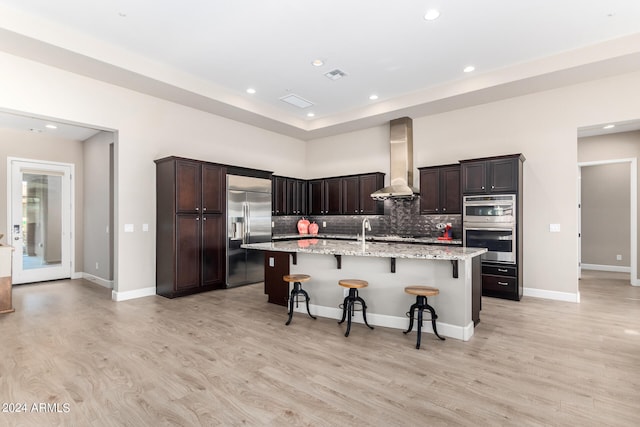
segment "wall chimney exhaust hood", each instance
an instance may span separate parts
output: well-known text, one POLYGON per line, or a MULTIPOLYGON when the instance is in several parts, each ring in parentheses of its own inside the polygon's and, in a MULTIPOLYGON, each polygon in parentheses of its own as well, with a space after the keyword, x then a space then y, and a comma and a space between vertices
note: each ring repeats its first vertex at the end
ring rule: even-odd
POLYGON ((390 121, 390 185, 379 190, 371 194, 371 197, 376 200, 382 200, 399 198, 412 199, 418 195, 418 190, 412 187, 413 179, 413 136, 412 119, 408 117, 404 117, 390 121))

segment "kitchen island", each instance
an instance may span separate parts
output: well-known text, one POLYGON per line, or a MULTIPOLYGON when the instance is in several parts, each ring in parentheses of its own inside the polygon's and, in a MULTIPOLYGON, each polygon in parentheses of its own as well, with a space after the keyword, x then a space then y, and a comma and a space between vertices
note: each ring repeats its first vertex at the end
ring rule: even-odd
MULTIPOLYGON (((450 246, 371 242, 333 240, 315 239, 305 239, 297 241, 286 241, 246 244, 244 248, 265 251, 265 270, 273 268, 276 254, 289 253, 289 273, 294 274, 310 274, 312 279, 304 285, 311 298, 311 312, 315 315, 337 319, 341 319, 342 311, 339 307, 344 298, 344 290, 338 284, 339 279, 359 279, 368 281, 370 285, 359 293, 367 303, 367 319, 369 324, 406 330, 410 321, 405 314, 416 299, 404 292, 404 287, 410 285, 425 285, 438 287, 441 294, 428 300, 438 314, 438 332, 442 335, 466 341, 473 336, 474 327, 479 321, 481 296, 480 269, 480 256, 487 249, 450 246)), ((357 311, 353 321, 363 323, 362 314, 357 311)), ((432 332, 430 322, 425 322, 423 332, 432 332)), ((303 304, 296 311, 306 311, 303 304)))

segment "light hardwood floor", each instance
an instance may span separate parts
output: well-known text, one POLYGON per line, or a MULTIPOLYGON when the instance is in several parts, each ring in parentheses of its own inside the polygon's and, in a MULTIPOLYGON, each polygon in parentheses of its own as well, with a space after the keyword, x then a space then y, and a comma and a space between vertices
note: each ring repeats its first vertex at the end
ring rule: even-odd
MULTIPOLYGON (((296 313, 290 326, 285 326, 286 308, 267 303, 260 284, 170 300, 157 296, 116 303, 110 300, 110 291, 82 279, 13 287, 15 313, 0 316, 0 401, 4 404, 26 403, 27 413, 0 413, 0 425, 41 426, 200 426, 268 425, 321 426, 468 426, 640 426, 640 289, 629 286, 623 275, 610 278, 588 271, 580 282, 582 303, 574 304, 526 297, 520 302, 484 298, 480 322, 471 341, 441 340, 425 333, 420 350, 415 350, 415 333, 405 336, 401 331, 377 327, 374 331, 355 323, 348 339, 335 320, 310 317, 296 313), (59 413, 31 412, 34 403, 58 404, 59 413)), ((304 286, 313 297, 313 283, 304 286)))

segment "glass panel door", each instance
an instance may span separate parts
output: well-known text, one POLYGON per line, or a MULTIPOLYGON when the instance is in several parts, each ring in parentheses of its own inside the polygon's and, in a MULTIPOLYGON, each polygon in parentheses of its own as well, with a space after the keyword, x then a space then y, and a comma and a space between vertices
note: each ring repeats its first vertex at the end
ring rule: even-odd
POLYGON ((71 169, 69 165, 51 164, 12 160, 11 225, 9 240, 14 247, 12 283, 16 284, 65 278, 71 277, 70 253, 71 249, 71 169))

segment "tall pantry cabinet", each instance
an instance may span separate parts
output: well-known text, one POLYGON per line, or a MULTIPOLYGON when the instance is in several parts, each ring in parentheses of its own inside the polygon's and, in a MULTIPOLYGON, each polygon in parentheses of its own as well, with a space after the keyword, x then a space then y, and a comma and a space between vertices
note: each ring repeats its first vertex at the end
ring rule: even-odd
POLYGON ((225 287, 225 185, 226 168, 220 165, 175 157, 156 160, 157 217, 156 270, 156 293, 168 298, 225 287))

